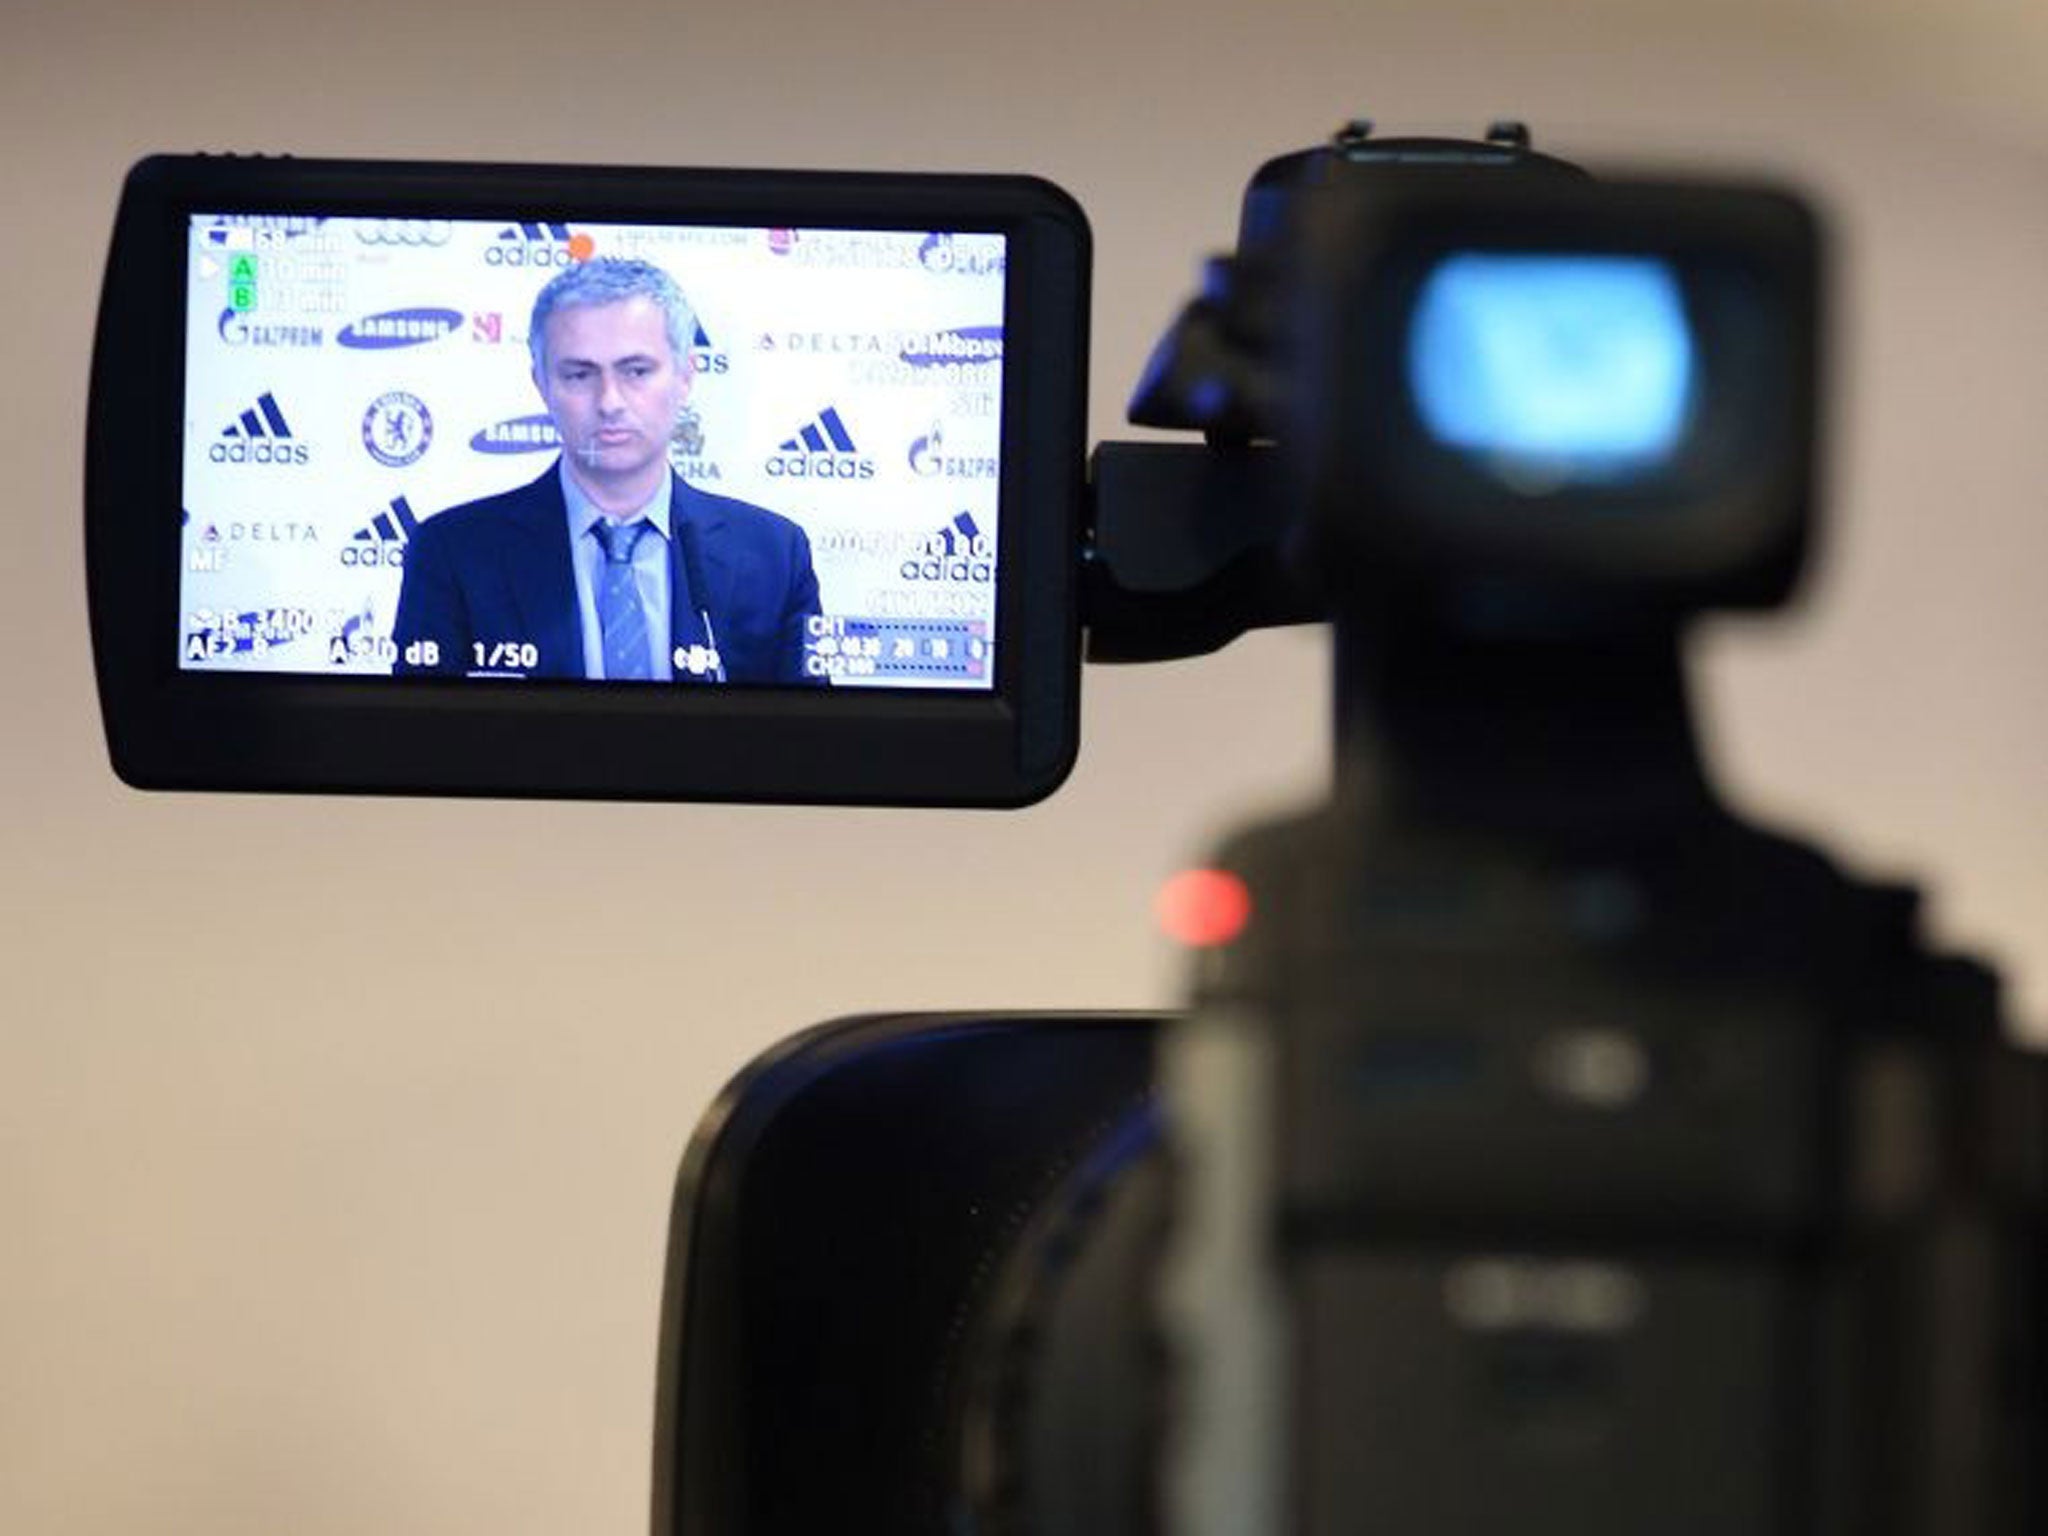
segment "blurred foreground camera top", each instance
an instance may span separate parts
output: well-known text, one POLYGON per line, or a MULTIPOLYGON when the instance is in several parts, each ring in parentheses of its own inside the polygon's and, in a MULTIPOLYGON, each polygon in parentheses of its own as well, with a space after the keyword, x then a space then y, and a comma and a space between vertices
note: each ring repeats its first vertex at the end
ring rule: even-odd
POLYGON ((1091 660, 1148 660, 1210 651, 1249 628, 1346 616, 1367 628, 1439 627, 1479 636, 1550 637, 1639 630, 1708 607, 1768 607, 1792 592, 1814 524, 1821 353, 1821 230, 1801 199, 1768 185, 1603 179, 1534 149, 1520 124, 1496 124, 1484 141, 1373 137, 1368 123, 1351 123, 1327 144, 1266 161, 1245 190, 1235 250, 1205 262, 1198 288, 1153 351, 1129 405, 1134 424, 1201 432, 1202 444, 1104 443, 1095 452, 1087 617, 1091 660))
POLYGON ((1772 189, 1656 182, 1553 180, 1434 167, 1375 182, 1361 179, 1303 206, 1297 230, 1282 424, 1312 543, 1334 582, 1378 590, 1395 581, 1457 599, 1487 592, 1675 612, 1710 606, 1766 606, 1784 599, 1799 571, 1812 512, 1819 360, 1819 234, 1804 203, 1772 189))

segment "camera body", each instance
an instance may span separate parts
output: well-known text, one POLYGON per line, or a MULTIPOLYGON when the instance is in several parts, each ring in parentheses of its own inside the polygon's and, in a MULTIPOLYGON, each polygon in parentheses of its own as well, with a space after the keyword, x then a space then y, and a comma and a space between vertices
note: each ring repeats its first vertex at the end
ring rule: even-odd
POLYGON ((1167 1117, 1185 1187, 1157 1278, 1185 1438, 1168 1468, 1169 1530, 1345 1530, 1365 1511, 1430 1530, 1917 1531, 2028 1529, 2038 1510, 2038 1147, 2043 1073, 2001 1036, 1995 983, 1983 967, 1924 949, 1912 893, 1853 882, 1811 849, 1746 827, 1705 800, 1614 825, 1601 815, 1481 825, 1365 794, 1240 837, 1218 862, 1244 879, 1256 917, 1198 976, 1190 1019, 1162 1045, 1167 1117), (1254 1365, 1238 1375, 1204 1341, 1237 1337, 1254 1365))
MULTIPOLYGON (((1189 1011, 1146 1027, 1139 1061, 1127 1021, 893 1020, 876 1075, 933 1074, 923 1093, 891 1093, 775 1177, 823 1193, 900 1189, 893 1167, 859 1161, 913 1124, 931 1166, 978 1168, 973 1064, 1036 1098, 1002 1139, 1044 1185, 1002 1238, 964 1228, 954 1201, 910 1221, 876 1215, 861 1249, 939 1256, 920 1334, 903 1332, 882 1372, 842 1350, 872 1303, 799 1278, 802 1303, 716 1320, 730 1373, 784 1417, 754 1445, 711 1454, 678 1386, 715 1323, 702 1298, 759 1249, 708 1213, 748 1183, 753 1159, 718 1128, 773 1106, 744 1075, 687 1160, 674 1219, 701 1239, 671 1253, 656 1480, 658 1532, 807 1529, 848 1484, 791 1480, 794 1466, 892 1468, 881 1504, 895 1530, 1333 1534, 1369 1523, 1439 1532, 2021 1532, 2042 1510, 2041 1180, 2048 1072, 2007 1042, 1990 972, 1924 946, 1914 891, 1857 882, 1812 848, 1744 825, 1715 796, 1695 738, 1680 645, 1693 614, 1784 602, 1812 543, 1820 338, 1819 230, 1801 204, 1774 190, 1582 182, 1499 149, 1354 139, 1259 173, 1233 258, 1219 260, 1146 371, 1133 419, 1203 430, 1204 447, 1097 450, 1092 648, 1128 660, 1210 647, 1249 624, 1317 612, 1336 627, 1338 767, 1331 803, 1239 833, 1207 872, 1213 907, 1191 928, 1189 1011), (848 1379, 927 1403, 921 1423, 857 1411, 848 1379), (1008 1071, 1033 1027, 1066 1070, 1008 1071), (751 1373, 774 1349, 785 1326, 805 1340, 794 1368, 751 1373), (1093 1133, 1105 1106, 1135 1091, 1142 1068, 1152 1094, 1093 1133)), ((827 1102, 861 1103, 865 1022, 804 1036, 793 1051, 835 1061, 827 1102)))

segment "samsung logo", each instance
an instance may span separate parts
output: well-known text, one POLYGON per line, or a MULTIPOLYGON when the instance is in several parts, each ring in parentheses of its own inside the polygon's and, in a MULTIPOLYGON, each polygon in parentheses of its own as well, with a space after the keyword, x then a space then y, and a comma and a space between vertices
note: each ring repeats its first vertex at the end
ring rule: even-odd
POLYGON ((436 340, 462 327, 466 319, 460 311, 438 308, 413 308, 372 314, 344 327, 337 335, 338 345, 356 349, 379 350, 412 346, 436 340))
POLYGON ((475 452, 495 455, 550 451, 560 448, 560 438, 552 420, 545 412, 501 421, 479 431, 470 439, 470 448, 475 452))

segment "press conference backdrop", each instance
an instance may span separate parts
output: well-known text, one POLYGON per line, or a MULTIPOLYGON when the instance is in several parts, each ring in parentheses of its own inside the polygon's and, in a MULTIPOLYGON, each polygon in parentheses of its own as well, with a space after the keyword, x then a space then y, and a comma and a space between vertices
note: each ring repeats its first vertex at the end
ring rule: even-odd
POLYGON ((1005 239, 995 234, 259 216, 228 212, 194 217, 189 234, 181 662, 186 668, 384 674, 392 669, 390 634, 408 539, 420 521, 449 507, 523 484, 553 462, 561 444, 531 382, 527 330, 536 292, 562 268, 596 256, 644 258, 669 271, 696 312, 692 386, 670 458, 689 484, 780 511, 808 531, 830 635, 813 639, 808 663, 841 684, 987 688, 993 675, 1005 239))

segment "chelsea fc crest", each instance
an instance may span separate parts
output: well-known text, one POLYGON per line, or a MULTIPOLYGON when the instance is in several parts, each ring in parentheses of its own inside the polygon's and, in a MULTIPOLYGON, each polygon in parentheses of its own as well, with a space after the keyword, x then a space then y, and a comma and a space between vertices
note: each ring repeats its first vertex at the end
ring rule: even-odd
POLYGON ((419 398, 406 391, 391 391, 380 396, 371 403, 363 419, 361 431, 363 445, 372 458, 389 467, 405 467, 417 462, 431 444, 433 426, 430 412, 419 398))

